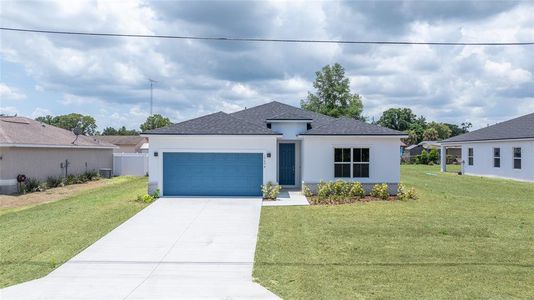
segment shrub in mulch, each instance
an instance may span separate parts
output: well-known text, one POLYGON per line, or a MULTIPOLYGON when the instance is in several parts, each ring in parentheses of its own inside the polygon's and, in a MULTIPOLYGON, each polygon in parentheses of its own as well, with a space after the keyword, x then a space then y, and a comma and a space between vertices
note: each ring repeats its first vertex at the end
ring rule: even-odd
POLYGON ((363 203, 373 201, 393 201, 402 200, 400 201, 414 200, 417 198, 416 193, 414 188, 408 188, 402 184, 398 185, 397 195, 389 195, 387 184, 376 184, 373 188, 370 195, 365 196, 361 184, 357 182, 349 182, 338 181, 334 182, 321 182, 318 187, 318 191, 316 195, 311 193, 307 186, 302 187, 311 205, 333 205, 348 204, 360 202, 363 203))

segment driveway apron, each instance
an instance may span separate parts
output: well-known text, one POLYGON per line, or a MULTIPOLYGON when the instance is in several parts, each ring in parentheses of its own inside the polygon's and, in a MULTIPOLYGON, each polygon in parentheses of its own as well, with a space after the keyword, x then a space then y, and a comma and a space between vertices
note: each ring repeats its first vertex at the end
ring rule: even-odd
POLYGON ((200 298, 221 299, 276 299, 277 297, 266 289, 252 281, 252 272, 261 206, 261 198, 212 198, 162 198, 157 201, 118 227, 95 243, 43 278, 6 288, 0 291, 0 299, 196 299, 200 298))

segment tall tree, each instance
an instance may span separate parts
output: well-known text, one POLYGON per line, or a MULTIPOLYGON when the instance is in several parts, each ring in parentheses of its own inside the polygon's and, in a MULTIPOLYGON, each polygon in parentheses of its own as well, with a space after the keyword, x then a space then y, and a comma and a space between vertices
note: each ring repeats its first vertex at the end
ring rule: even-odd
POLYGON ((71 114, 55 116, 55 117, 49 115, 43 116, 36 118, 36 120, 41 122, 72 131, 77 128, 81 134, 86 135, 95 135, 97 126, 94 118, 88 115, 84 115, 76 113, 71 113, 71 114))
POLYGON ((438 131, 434 128, 428 128, 424 130, 423 136, 423 140, 428 141, 434 141, 438 140, 439 136, 438 131))
POLYGON ((307 98, 301 101, 301 107, 305 109, 334 117, 348 117, 362 120, 366 119, 362 116, 363 106, 361 96, 356 93, 352 94, 350 90, 350 83, 349 79, 345 77, 344 67, 337 63, 332 66, 328 65, 324 66, 321 71, 316 72, 316 78, 313 85, 316 90, 316 94, 309 92, 307 98))
POLYGON ((428 123, 427 125, 427 129, 430 128, 431 128, 435 129, 438 134, 437 140, 443 140, 449 138, 451 135, 451 129, 445 124, 432 121, 433 122, 428 123))
POLYGON ((146 131, 154 129, 168 126, 172 124, 169 118, 163 117, 163 116, 159 114, 155 114, 150 116, 149 116, 145 122, 144 123, 140 125, 140 128, 143 132, 146 131))
POLYGON ((396 130, 403 131, 410 129, 412 124, 416 123, 417 117, 410 108, 391 108, 385 111, 384 111, 377 123, 378 124, 385 127, 396 130))

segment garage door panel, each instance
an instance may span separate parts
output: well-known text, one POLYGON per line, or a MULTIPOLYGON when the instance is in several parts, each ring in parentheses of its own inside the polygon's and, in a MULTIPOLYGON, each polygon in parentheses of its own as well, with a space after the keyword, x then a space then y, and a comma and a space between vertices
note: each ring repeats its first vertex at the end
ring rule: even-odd
POLYGON ((163 153, 163 194, 166 196, 236 196, 240 195, 247 196, 254 196, 261 195, 261 185, 263 181, 263 153, 163 153))

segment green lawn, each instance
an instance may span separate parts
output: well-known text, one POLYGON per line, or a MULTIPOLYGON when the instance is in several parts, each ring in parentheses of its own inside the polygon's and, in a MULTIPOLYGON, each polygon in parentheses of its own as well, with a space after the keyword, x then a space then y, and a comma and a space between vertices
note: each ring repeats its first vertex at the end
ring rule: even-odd
POLYGON ((534 184, 459 175, 451 173, 439 173, 439 166, 424 166, 402 165, 402 182, 417 189, 420 200, 405 202, 375 202, 336 206, 282 207, 263 207, 254 271, 255 280, 285 299, 432 299, 436 298, 447 299, 523 299, 534 299, 534 184))
POLYGON ((93 243, 146 206, 133 201, 137 194, 146 193, 147 181, 145 177, 119 177, 111 180, 109 185, 82 192, 74 196, 55 202, 24 208, 0 210, 0 288, 44 276, 57 267, 93 243))

